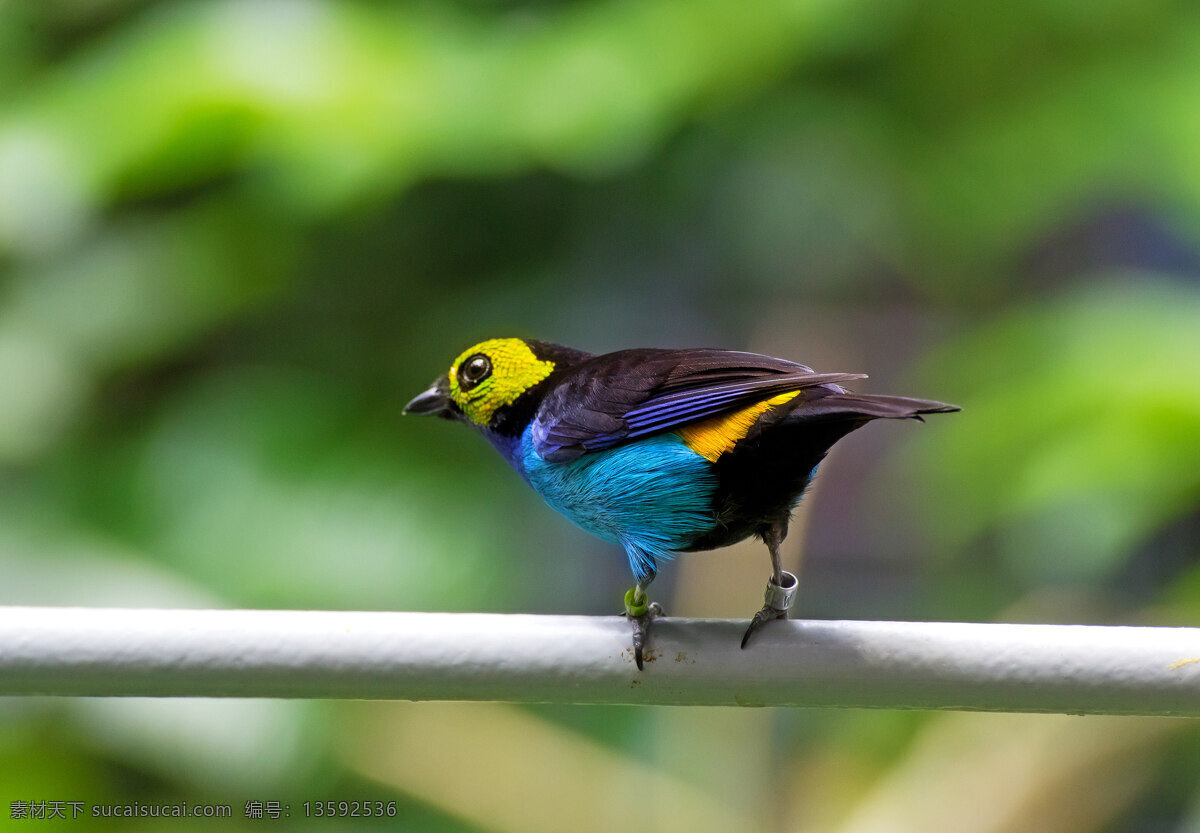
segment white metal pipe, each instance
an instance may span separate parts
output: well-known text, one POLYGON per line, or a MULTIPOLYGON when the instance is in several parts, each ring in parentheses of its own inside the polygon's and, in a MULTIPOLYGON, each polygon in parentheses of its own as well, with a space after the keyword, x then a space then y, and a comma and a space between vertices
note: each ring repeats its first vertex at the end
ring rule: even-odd
POLYGON ((838 621, 774 621, 754 636, 746 650, 738 649, 746 621, 661 618, 654 623, 645 670, 639 673, 630 652, 630 625, 620 617, 303 611, 109 609, 0 607, 0 695, 331 698, 765 706, 823 706, 1200 716, 1200 628, 1185 628, 838 621))

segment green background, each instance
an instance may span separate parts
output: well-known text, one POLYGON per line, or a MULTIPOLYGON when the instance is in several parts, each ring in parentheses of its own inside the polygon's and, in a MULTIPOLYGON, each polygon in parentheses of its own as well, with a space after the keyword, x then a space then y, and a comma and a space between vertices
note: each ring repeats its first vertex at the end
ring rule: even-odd
MULTIPOLYGON (((831 454, 786 543, 789 566, 804 562, 799 615, 824 618, 1198 624, 1200 606, 1200 11, 1168 1, 591 0, 587 2, 0 0, 0 603, 613 614, 630 577, 622 555, 555 516, 470 431, 399 410, 469 344, 494 335, 534 336, 598 352, 630 346, 721 346, 770 353, 830 370, 872 374, 858 389, 944 399, 965 409, 922 425, 876 424, 848 438, 831 454)), ((300 818, 303 800, 395 800, 398 814, 378 829, 449 831, 727 830, 960 833, 1200 830, 1200 736, 1191 721, 964 714, 315 702, 3 699, 0 709, 0 823, 20 830, 54 823, 10 819, 11 801, 229 803, 235 818, 176 825, 257 829, 286 822, 243 818, 246 800, 288 802, 292 829, 337 830, 350 822, 300 818)), ((769 567, 761 545, 750 544, 667 564, 654 588, 670 614, 749 617, 769 567)), ((77 820, 71 828, 156 829, 160 823, 77 820)))

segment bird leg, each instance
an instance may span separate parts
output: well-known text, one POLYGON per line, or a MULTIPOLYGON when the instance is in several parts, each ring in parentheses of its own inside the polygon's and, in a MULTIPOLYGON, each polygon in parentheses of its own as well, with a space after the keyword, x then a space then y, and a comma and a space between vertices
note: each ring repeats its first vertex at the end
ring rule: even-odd
POLYGON ((646 592, 646 587, 649 583, 639 581, 635 587, 626 592, 624 599, 625 607, 625 616, 632 621, 633 629, 632 644, 636 663, 639 670, 643 670, 643 651, 649 636, 650 624, 654 616, 663 615, 663 608, 656 602, 649 602, 646 592))
POLYGON ((741 648, 745 648, 752 634, 769 621, 776 619, 786 619, 797 594, 798 580, 796 576, 783 569, 779 550, 787 531, 786 523, 772 524, 763 531, 762 536, 769 550, 774 573, 769 577, 764 597, 764 605, 754 616, 741 641, 741 648))

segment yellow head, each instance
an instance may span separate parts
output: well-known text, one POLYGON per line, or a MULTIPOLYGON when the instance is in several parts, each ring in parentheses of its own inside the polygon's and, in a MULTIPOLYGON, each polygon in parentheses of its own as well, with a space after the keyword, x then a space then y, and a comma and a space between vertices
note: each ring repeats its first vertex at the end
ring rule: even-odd
POLYGON ((548 360, 539 359, 527 342, 516 338, 501 338, 484 341, 463 352, 453 363, 447 376, 449 397, 472 422, 481 426, 488 426, 498 409, 512 404, 525 392, 546 378, 555 368, 555 364, 548 360))

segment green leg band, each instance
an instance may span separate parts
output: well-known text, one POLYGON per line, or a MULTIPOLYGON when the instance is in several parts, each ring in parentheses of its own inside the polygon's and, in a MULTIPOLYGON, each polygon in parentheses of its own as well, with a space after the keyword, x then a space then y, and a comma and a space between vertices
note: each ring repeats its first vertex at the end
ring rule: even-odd
POLYGON ((630 617, 639 617, 645 614, 648 608, 648 596, 643 592, 640 603, 636 602, 638 592, 638 588, 634 587, 629 589, 625 594, 624 601, 626 612, 630 617))

